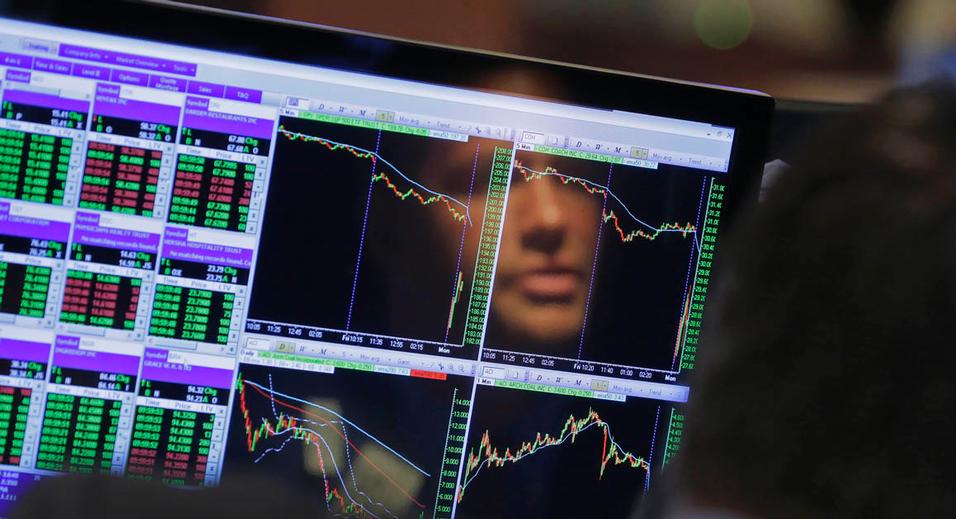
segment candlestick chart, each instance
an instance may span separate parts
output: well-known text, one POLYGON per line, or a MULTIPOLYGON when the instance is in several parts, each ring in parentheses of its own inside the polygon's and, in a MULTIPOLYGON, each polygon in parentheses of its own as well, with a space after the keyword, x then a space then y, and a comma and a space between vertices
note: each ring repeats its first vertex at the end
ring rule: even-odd
POLYGON ((680 345, 688 319, 693 268, 703 245, 704 213, 709 177, 698 172, 664 166, 656 170, 521 150, 516 153, 499 255, 499 279, 505 265, 534 260, 543 265, 554 264, 575 275, 575 294, 560 301, 547 301, 553 308, 562 306, 574 318, 562 318, 573 323, 563 337, 553 337, 543 346, 527 345, 513 339, 528 335, 516 329, 516 320, 497 315, 497 299, 522 298, 531 315, 537 304, 535 294, 525 295, 518 283, 513 295, 496 279, 486 340, 487 347, 578 360, 665 370, 671 369, 676 361, 675 344, 680 345))
POLYGON ((332 375, 243 365, 238 379, 224 477, 234 473, 259 472, 279 477, 312 496, 335 515, 376 518, 400 518, 441 515, 438 510, 450 509, 452 494, 442 492, 441 485, 454 486, 454 479, 443 473, 450 414, 460 391, 468 381, 428 380, 341 370, 332 375), (428 397, 409 398, 414 391, 427 391, 428 397))
POLYGON ((460 136, 459 140, 429 137, 425 131, 394 131, 357 125, 283 117, 280 122, 264 225, 250 318, 319 328, 336 332, 352 332, 460 346, 464 341, 466 310, 472 295, 476 255, 496 147, 507 145, 490 139, 460 136), (296 296, 281 289, 286 275, 309 269, 296 296))
POLYGON ((290 131, 280 126, 279 133, 290 140, 314 143, 318 143, 330 151, 346 151, 354 157, 362 159, 368 159, 372 164, 372 171, 378 171, 372 174, 371 184, 382 183, 400 200, 404 201, 410 198, 417 201, 424 207, 436 202, 444 204, 453 220, 472 226, 468 205, 452 196, 434 191, 411 179, 395 166, 376 152, 323 138, 290 131), (387 173, 383 169, 391 170, 411 186, 404 191, 391 181, 387 173))
POLYGON ((659 403, 647 401, 614 402, 484 386, 478 387, 461 477, 457 492, 457 517, 588 517, 599 508, 610 517, 626 517, 634 503, 635 490, 649 487, 654 453, 660 428, 659 403))
POLYGON ((697 229, 693 223, 676 223, 666 222, 656 226, 646 222, 637 217, 625 203, 608 187, 587 179, 564 174, 552 167, 548 166, 542 171, 537 171, 526 166, 520 161, 516 161, 514 167, 522 176, 526 183, 551 177, 558 179, 564 185, 576 185, 589 194, 601 197, 604 201, 601 217, 604 223, 612 222, 614 230, 622 243, 628 243, 638 239, 652 241, 666 233, 678 233, 683 237, 693 236, 696 240, 697 229), (626 215, 638 226, 634 230, 626 231, 622 228, 621 219, 615 212, 614 208, 608 208, 607 203, 609 199, 617 203, 626 215))

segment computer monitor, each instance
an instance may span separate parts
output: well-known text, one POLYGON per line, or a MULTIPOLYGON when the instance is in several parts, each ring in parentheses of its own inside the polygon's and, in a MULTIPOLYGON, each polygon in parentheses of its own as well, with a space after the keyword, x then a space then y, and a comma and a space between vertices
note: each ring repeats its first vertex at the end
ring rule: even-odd
POLYGON ((189 487, 212 485, 249 472, 282 479, 337 515, 396 518, 622 516, 638 503, 678 451, 702 325, 720 249, 736 209, 749 200, 762 162, 773 100, 760 94, 401 41, 197 8, 117 2, 95 10, 82 3, 30 2, 0 19, 0 483, 0 504, 8 504, 35 480, 65 473, 111 474, 189 487))

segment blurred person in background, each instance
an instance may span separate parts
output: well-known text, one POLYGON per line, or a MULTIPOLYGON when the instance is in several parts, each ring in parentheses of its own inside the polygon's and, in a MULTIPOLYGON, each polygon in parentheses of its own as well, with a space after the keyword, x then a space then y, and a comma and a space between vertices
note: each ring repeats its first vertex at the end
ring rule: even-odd
POLYGON ((161 483, 102 476, 79 476, 65 475, 45 479, 39 482, 17 501, 10 514, 10 519, 205 519, 221 519, 283 517, 323 518, 327 516, 326 509, 270 479, 236 477, 216 488, 181 489, 165 486, 161 483))
POLYGON ((956 88, 952 80, 940 80, 913 90, 897 92, 836 132, 821 137, 819 145, 806 148, 799 163, 770 192, 766 204, 748 217, 725 255, 723 281, 705 338, 682 447, 663 487, 668 506, 644 511, 647 517, 805 518, 810 517, 956 517, 956 425, 952 320, 956 310, 956 170, 951 156, 956 146, 956 88))
MULTIPOLYGON (((573 357, 584 324, 589 283, 593 276, 595 251, 602 208, 598 198, 581 189, 568 189, 558 177, 552 176, 532 182, 512 182, 502 233, 489 326, 495 332, 487 332, 503 344, 534 353, 573 357)), ((530 170, 546 171, 548 164, 540 158, 535 158, 536 163, 523 164, 530 170)), ((513 175, 523 174, 516 170, 513 175)))
POLYGON ((908 0, 900 3, 892 21, 889 32, 899 55, 901 79, 906 83, 916 83, 940 74, 946 74, 956 79, 956 3, 951 0, 908 0))

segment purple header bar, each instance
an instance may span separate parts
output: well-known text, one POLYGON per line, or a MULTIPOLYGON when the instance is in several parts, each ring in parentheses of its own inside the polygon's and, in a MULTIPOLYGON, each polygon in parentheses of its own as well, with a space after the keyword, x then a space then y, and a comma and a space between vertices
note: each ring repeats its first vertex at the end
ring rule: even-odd
POLYGON ((160 234, 109 227, 103 227, 99 225, 100 215, 95 213, 77 212, 73 236, 73 242, 87 245, 104 247, 121 250, 129 250, 156 254, 159 250, 160 234))
POLYGON ((43 343, 6 338, 0 338, 0 358, 12 360, 17 360, 34 362, 49 363, 50 349, 50 345, 43 343))
POLYGON ((123 98, 118 97, 119 87, 115 88, 115 95, 113 85, 98 85, 94 108, 94 115, 114 117, 130 120, 166 124, 175 128, 179 123, 180 107, 123 98))
POLYGON ((0 65, 1 65, 30 69, 33 63, 33 58, 30 56, 12 53, 0 52, 0 65))
POLYGON ((62 44, 59 49, 59 56, 89 61, 129 67, 163 73, 167 73, 195 77, 197 72, 197 66, 194 64, 145 56, 72 45, 62 44))
POLYGON ((234 371, 203 366, 191 366, 167 362, 169 351, 153 348, 147 348, 145 352, 141 375, 141 379, 182 384, 207 386, 222 389, 229 389, 233 381, 232 376, 234 371))
POLYGON ((73 66, 73 70, 72 75, 82 77, 100 80, 109 80, 110 76, 110 68, 75 63, 73 66))
POLYGON ((148 74, 139 72, 134 72, 117 69, 112 69, 110 80, 116 82, 141 86, 148 86, 148 74))
POLYGON ((54 95, 8 89, 3 92, 3 100, 30 105, 58 109, 67 110, 84 113, 88 113, 89 109, 89 102, 81 100, 62 98, 54 95))
POLYGON ((204 95, 212 97, 223 97, 225 89, 225 85, 189 80, 187 92, 193 94, 204 95))
POLYGON ((0 201, 0 235, 14 236, 34 239, 51 240, 66 243, 69 238, 70 224, 66 222, 52 221, 29 217, 10 215, 10 203, 0 201))
POLYGON ((274 121, 270 120, 222 112, 213 112, 208 109, 208 100, 199 98, 187 97, 187 101, 183 119, 183 126, 188 128, 267 139, 271 139, 273 131, 274 121))
POLYGON ((11 70, 6 70, 5 78, 9 81, 28 83, 31 81, 31 72, 27 71, 11 70))
POLYGON ((227 86, 225 90, 225 98, 248 102, 257 104, 261 102, 262 95, 262 91, 231 86, 227 86))
POLYGON ((139 364, 139 356, 134 354, 127 355, 86 350, 80 350, 79 345, 80 341, 79 337, 65 336, 57 336, 54 349, 53 362, 54 366, 100 372, 116 373, 137 376, 139 364))
POLYGON ((171 259, 193 262, 229 266, 247 269, 251 269, 253 250, 214 244, 188 241, 188 230, 184 228, 167 227, 164 234, 163 249, 163 257, 171 259))
POLYGON ((36 57, 32 66, 34 70, 50 72, 68 75, 71 73, 72 63, 64 61, 36 57))
POLYGON ((185 92, 187 87, 187 81, 183 79, 165 76, 150 75, 149 82, 149 87, 158 89, 181 92, 185 92))

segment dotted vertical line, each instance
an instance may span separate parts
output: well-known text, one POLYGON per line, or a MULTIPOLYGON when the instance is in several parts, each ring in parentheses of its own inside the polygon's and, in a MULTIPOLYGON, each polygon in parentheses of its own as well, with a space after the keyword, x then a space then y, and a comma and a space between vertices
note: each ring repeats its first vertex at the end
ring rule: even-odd
POLYGON ((270 402, 273 415, 276 420, 279 420, 279 415, 275 406, 273 382, 271 372, 268 375, 269 384, 270 402))
MULTIPOLYGON (((465 238, 468 228, 472 221, 470 212, 473 193, 474 182, 475 180, 480 149, 480 141, 476 147, 472 172, 468 192, 466 207, 466 218, 464 222, 460 240, 460 245, 457 257, 456 266, 452 276, 452 300, 457 296, 460 298, 460 294, 456 293, 458 289, 458 273, 460 272, 462 256, 465 238)), ((446 329, 443 342, 447 344, 449 339, 450 330, 450 326, 446 326, 446 329)), ((451 313, 455 310, 452 308, 449 313, 451 318, 451 313)))
POLYGON ((659 421, 661 407, 660 404, 657 408, 651 443, 649 452, 644 489, 643 493, 646 495, 650 488, 651 472, 653 464, 653 455, 656 442, 656 437, 659 421))
POLYGON ((696 218, 695 219, 695 234, 699 236, 699 232, 702 227, 701 218, 702 211, 704 204, 704 200, 706 196, 706 189, 707 185, 708 177, 704 177, 702 182, 699 201, 696 218))
POLYGON ((355 266, 354 276, 345 329, 350 331, 350 325, 355 299, 364 244, 364 239, 366 234, 367 224, 374 184, 374 178, 382 133, 383 131, 379 130, 377 136, 375 149, 371 160, 372 164, 368 190, 358 250, 357 260, 355 266))
POLYGON ((613 162, 609 167, 607 180, 604 187, 605 191, 603 198, 602 207, 599 219, 596 244, 592 265, 592 270, 587 293, 584 313, 581 330, 577 359, 580 360, 582 355, 588 317, 589 316, 590 304, 594 283, 596 276, 596 267, 600 249, 603 232, 604 223, 603 216, 606 209, 608 197, 613 170, 613 162))

